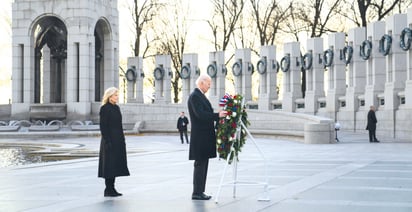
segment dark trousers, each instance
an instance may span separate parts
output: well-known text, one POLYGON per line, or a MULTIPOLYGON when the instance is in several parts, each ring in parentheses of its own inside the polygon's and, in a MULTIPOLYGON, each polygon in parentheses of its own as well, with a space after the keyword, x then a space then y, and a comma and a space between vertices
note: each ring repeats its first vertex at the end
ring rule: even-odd
POLYGON ((183 134, 184 134, 186 139, 186 143, 189 143, 188 139, 187 130, 179 130, 180 134, 181 143, 183 144, 184 142, 183 138, 183 134))
POLYGON ((376 136, 376 130, 369 130, 369 140, 370 142, 377 141, 376 136))
POLYGON ((202 194, 205 190, 206 181, 207 175, 209 158, 205 160, 195 160, 194 164, 193 183, 193 194, 202 194))

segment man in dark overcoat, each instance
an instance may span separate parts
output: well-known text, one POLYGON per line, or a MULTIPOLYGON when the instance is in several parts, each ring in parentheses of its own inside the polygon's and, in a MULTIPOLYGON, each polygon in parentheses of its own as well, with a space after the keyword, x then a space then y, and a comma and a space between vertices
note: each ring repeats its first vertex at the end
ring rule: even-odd
POLYGON ((204 194, 207 175, 209 158, 216 158, 216 144, 215 121, 219 121, 219 117, 225 117, 227 113, 226 111, 221 111, 218 113, 214 113, 212 106, 205 94, 209 89, 211 84, 211 79, 209 75, 201 74, 196 81, 197 89, 196 87, 189 97, 188 102, 188 106, 191 125, 191 130, 189 154, 189 160, 194 160, 193 187, 192 200, 209 200, 211 196, 204 194))
POLYGON ((376 129, 377 119, 375 113, 375 108, 372 104, 372 106, 370 106, 370 109, 367 116, 367 126, 366 128, 369 132, 369 141, 372 142, 379 142, 376 137, 376 129))

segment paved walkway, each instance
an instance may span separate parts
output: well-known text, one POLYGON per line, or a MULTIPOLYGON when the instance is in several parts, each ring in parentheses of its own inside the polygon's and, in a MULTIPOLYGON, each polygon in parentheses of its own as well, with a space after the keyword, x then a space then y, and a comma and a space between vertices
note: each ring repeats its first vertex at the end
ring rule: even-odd
MULTIPOLYGON (((412 143, 388 141, 383 139, 381 143, 368 143, 366 134, 358 134, 339 132, 340 143, 334 144, 307 145, 298 142, 257 137, 256 142, 267 158, 267 172, 264 170, 265 164, 250 138, 241 153, 237 169, 236 197, 233 197, 234 186, 229 184, 233 178, 233 166, 229 166, 224 176, 225 161, 214 159, 210 161, 206 192, 215 198, 208 201, 191 201, 193 163, 188 160, 188 146, 180 143, 177 135, 157 135, 127 136, 128 160, 131 176, 118 178, 116 182, 117 189, 125 195, 114 198, 103 198, 104 181, 97 178, 97 158, 89 158, 20 166, 0 169, 0 211, 54 211, 98 212, 105 211, 148 211, 153 212, 162 211, 190 212, 195 211, 235 211, 239 212, 260 211, 301 212, 412 212, 412 143), (225 181, 216 204, 215 202, 222 175, 225 181), (252 182, 266 182, 266 178, 270 182, 266 193, 262 185, 252 182), (267 197, 270 201, 258 201, 267 197)), ((85 137, 65 139, 42 139, 29 142, 42 142, 63 144, 74 149, 85 149, 89 151, 96 151, 99 144, 99 137, 85 137)), ((28 142, 21 139, 0 139, 0 142, 28 142)))

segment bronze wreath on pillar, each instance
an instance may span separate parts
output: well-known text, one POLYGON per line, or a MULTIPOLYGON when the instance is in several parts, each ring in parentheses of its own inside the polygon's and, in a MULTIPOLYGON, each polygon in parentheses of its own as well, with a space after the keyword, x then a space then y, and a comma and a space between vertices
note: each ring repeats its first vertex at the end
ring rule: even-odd
POLYGON ((285 55, 281 60, 280 65, 280 67, 283 72, 285 72, 289 71, 290 67, 290 57, 289 55, 285 55))
POLYGON ((162 80, 164 76, 165 71, 164 70, 162 67, 156 67, 154 71, 154 78, 157 80, 162 80))
POLYGON ((326 67, 330 67, 332 65, 333 61, 334 54, 332 49, 329 49, 325 50, 323 55, 323 59, 322 61, 324 66, 326 67))
POLYGON ((402 50, 406 51, 410 49, 412 40, 412 30, 409 28, 404 28, 401 33, 400 38, 400 46, 402 50), (406 43, 405 40, 405 36, 406 38, 406 43))
POLYGON ((342 51, 343 55, 342 56, 345 63, 347 65, 351 62, 353 54, 353 47, 351 46, 345 46, 342 51))
POLYGON ((392 41, 392 37, 390 35, 386 34, 384 35, 383 35, 379 42, 379 52, 380 52, 385 56, 387 56, 389 54, 391 47, 392 41))
POLYGON ((190 67, 189 65, 186 65, 182 66, 180 73, 181 78, 184 79, 188 79, 190 77, 191 71, 190 67))
POLYGON ((133 68, 129 68, 126 72, 125 74, 126 78, 129 82, 135 81, 137 77, 137 73, 135 69, 133 68))
POLYGON ((312 68, 313 58, 313 56, 311 52, 309 52, 305 54, 302 58, 302 67, 306 70, 308 70, 312 68))
POLYGON ((372 48, 372 42, 368 40, 364 40, 366 41, 363 41, 360 47, 360 56, 361 56, 363 60, 368 60, 370 56, 372 48))
POLYGON ((242 66, 241 61, 239 61, 235 62, 232 66, 232 71, 234 76, 240 76, 242 73, 242 66))
POLYGON ((217 68, 215 63, 211 63, 213 64, 209 64, 207 68, 207 74, 212 78, 216 77, 217 73, 217 68))

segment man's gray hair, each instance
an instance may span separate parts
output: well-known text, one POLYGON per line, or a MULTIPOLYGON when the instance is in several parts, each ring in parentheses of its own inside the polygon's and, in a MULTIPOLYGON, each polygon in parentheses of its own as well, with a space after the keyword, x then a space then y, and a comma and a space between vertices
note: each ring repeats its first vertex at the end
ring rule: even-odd
POLYGON ((211 77, 207 74, 199 74, 201 75, 197 78, 196 83, 196 84, 199 88, 200 83, 205 81, 207 80, 211 80, 211 77))

